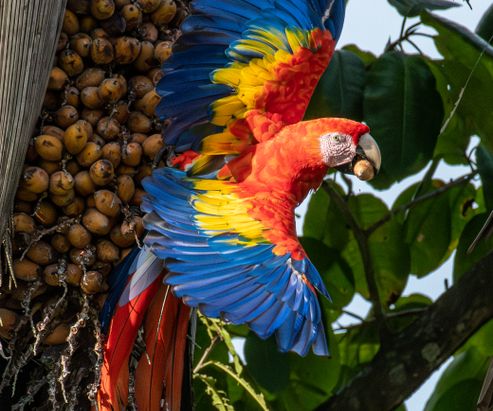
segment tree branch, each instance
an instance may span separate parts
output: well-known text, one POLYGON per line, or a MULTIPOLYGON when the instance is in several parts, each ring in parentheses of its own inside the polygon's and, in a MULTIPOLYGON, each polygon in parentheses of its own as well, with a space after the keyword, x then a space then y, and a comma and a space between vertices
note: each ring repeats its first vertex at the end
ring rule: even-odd
POLYGON ((461 278, 459 282, 447 291, 414 322, 400 333, 391 335, 389 344, 381 348, 373 360, 346 386, 337 394, 320 406, 319 411, 389 411, 397 407, 411 394, 479 328, 493 317, 493 251, 461 278))
POLYGON ((396 215, 402 212, 404 212, 427 200, 437 197, 452 188, 468 182, 472 180, 478 173, 476 170, 472 172, 448 183, 439 188, 438 189, 415 198, 409 202, 398 207, 392 210, 385 216, 367 229, 366 234, 368 235, 372 233, 380 227, 390 220, 396 215))

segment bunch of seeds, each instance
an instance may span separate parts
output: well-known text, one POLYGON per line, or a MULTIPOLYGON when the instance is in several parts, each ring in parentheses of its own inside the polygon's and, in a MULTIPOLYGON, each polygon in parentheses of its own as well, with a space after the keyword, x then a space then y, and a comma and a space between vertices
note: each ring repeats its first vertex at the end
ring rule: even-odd
POLYGON ((172 43, 178 35, 177 28, 187 13, 187 4, 179 0, 68 0, 55 65, 52 69, 39 123, 26 157, 22 177, 16 194, 13 221, 14 233, 11 270, 15 276, 3 280, 0 296, 0 335, 4 356, 10 356, 3 365, 2 396, 17 399, 13 409, 33 408, 39 397, 48 398, 53 406, 77 410, 82 400, 77 393, 81 386, 88 386, 89 398, 94 394, 101 355, 101 338, 98 321, 98 312, 104 302, 108 287, 107 278, 113 267, 137 245, 144 229, 140 209, 143 193, 140 181, 151 173, 163 145, 160 122, 153 116, 160 99, 154 88, 162 75, 160 66, 170 56, 172 43), (30 382, 21 386, 20 380, 30 382))

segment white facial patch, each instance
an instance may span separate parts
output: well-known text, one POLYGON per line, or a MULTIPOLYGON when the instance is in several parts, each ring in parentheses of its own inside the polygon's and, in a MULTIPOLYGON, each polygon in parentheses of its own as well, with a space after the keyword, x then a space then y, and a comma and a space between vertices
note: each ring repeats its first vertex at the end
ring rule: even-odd
POLYGON ((356 154, 356 147, 350 135, 335 133, 329 133, 320 137, 320 149, 324 163, 331 168, 351 162, 356 154))

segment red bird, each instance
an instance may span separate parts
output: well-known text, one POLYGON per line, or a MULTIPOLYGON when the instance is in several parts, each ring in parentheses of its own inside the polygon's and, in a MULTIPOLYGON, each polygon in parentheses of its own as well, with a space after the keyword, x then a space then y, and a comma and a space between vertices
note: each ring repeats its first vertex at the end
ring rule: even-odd
POLYGON ((112 322, 106 344, 99 399, 99 410, 124 409, 128 395, 128 361, 138 329, 145 318, 146 353, 142 357, 136 372, 136 402, 140 410, 161 410, 164 398, 167 410, 179 410, 187 327, 191 307, 200 309, 203 314, 235 324, 246 324, 263 339, 275 335, 280 351, 293 351, 305 356, 311 349, 318 355, 328 355, 328 350, 317 293, 329 297, 319 274, 308 258, 296 236, 294 211, 310 191, 318 189, 329 168, 340 168, 352 173, 355 162, 364 161, 372 177, 380 167, 380 152, 366 125, 346 119, 325 118, 311 121, 302 121, 308 103, 320 77, 328 65, 341 30, 344 14, 344 0, 197 0, 192 5, 192 14, 182 25, 182 35, 175 45, 173 55, 163 68, 165 76, 156 89, 163 98, 157 112, 160 118, 172 120, 165 132, 166 145, 177 155, 170 162, 187 171, 171 167, 158 168, 143 184, 147 193, 143 207, 146 227, 145 248, 134 252, 114 274, 113 292, 107 304, 103 320, 112 322))

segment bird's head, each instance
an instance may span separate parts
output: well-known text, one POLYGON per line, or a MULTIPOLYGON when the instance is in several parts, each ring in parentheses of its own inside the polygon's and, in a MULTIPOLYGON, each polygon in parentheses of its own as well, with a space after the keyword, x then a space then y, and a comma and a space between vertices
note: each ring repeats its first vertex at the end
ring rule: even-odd
POLYGON ((320 151, 324 162, 328 167, 337 169, 342 172, 356 175, 360 180, 370 180, 376 175, 380 168, 381 164, 381 156, 379 148, 376 142, 369 133, 369 127, 361 123, 345 119, 332 118, 324 120, 324 132, 319 136, 320 151))

